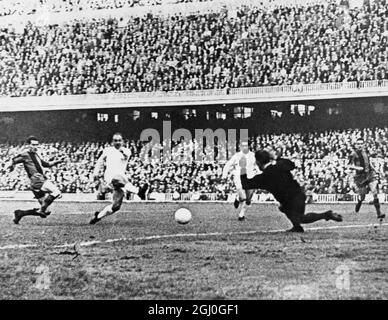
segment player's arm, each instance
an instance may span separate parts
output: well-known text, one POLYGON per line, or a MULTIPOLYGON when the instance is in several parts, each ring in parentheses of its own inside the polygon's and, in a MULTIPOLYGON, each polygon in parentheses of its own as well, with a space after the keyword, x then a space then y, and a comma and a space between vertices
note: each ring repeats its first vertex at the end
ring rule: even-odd
POLYGON ((49 168, 54 166, 60 163, 64 162, 65 158, 64 156, 56 160, 52 161, 46 161, 42 159, 41 160, 42 167, 49 168))
POLYGON ((246 164, 247 166, 247 161, 245 157, 242 157, 239 162, 240 168, 240 175, 242 186, 244 190, 255 189, 264 189, 264 179, 263 174, 259 174, 250 179, 247 178, 247 171, 246 164))
POLYGON ((255 175, 253 178, 249 179, 247 178, 246 169, 247 168, 241 168, 241 180, 242 186, 244 190, 257 189, 264 189, 264 181, 263 174, 255 175))
POLYGON ((286 171, 291 171, 295 169, 296 167, 294 162, 288 159, 280 158, 279 157, 276 161, 276 164, 282 169, 286 171))
POLYGON ((128 160, 131 156, 131 151, 129 149, 126 148, 118 150, 123 154, 126 160, 128 160))
POLYGON ((353 165, 351 164, 347 166, 349 167, 347 168, 352 169, 358 171, 363 171, 364 169, 364 167, 353 165))
POLYGON ((223 170, 221 179, 224 180, 227 178, 228 174, 230 171, 231 167, 235 165, 236 159, 235 155, 234 154, 225 164, 223 170))
POLYGON ((354 154, 352 154, 349 159, 349 163, 347 167, 350 169, 358 171, 360 171, 364 170, 364 167, 360 166, 357 166, 356 163, 355 158, 356 160, 356 155, 354 154))
POLYGON ((24 163, 25 159, 25 156, 22 154, 18 154, 18 155, 14 157, 9 161, 8 162, 5 166, 5 170, 10 170, 8 171, 12 172, 17 164, 24 163))
POLYGON ((105 160, 106 160, 107 154, 106 149, 104 149, 103 153, 101 155, 98 159, 96 163, 95 168, 93 174, 94 179, 98 179, 100 176, 101 169, 103 168, 105 160))

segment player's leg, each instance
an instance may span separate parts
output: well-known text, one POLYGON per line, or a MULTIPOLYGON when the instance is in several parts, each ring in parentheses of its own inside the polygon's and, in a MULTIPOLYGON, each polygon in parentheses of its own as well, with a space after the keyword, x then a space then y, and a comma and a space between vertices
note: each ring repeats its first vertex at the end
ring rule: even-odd
POLYGON ((42 174, 36 173, 31 178, 31 183, 30 187, 34 194, 36 199, 38 200, 41 205, 41 209, 19 210, 14 211, 15 218, 14 216, 14 223, 18 224, 22 217, 27 216, 38 216, 44 218, 49 214, 46 210, 49 205, 58 197, 60 196, 60 192, 58 188, 51 182, 46 180, 42 174))
POLYGON ((357 213, 359 212, 363 202, 365 199, 367 192, 367 190, 365 186, 361 185, 358 186, 358 191, 357 202, 355 208, 355 213, 357 213))
POLYGON ((241 209, 239 213, 238 220, 241 221, 245 220, 245 214, 248 207, 250 206, 252 197, 254 192, 254 190, 244 190, 244 196, 245 200, 240 202, 242 203, 241 209))
POLYGON ((373 203, 375 207, 378 219, 382 219, 385 218, 385 214, 383 214, 381 213, 380 204, 378 197, 377 179, 369 183, 369 188, 373 195, 373 203))
POLYGON ((90 224, 94 224, 96 223, 105 217, 110 215, 119 210, 120 208, 125 195, 125 191, 123 190, 124 186, 128 183, 128 181, 125 176, 119 175, 117 175, 112 179, 111 184, 113 191, 112 200, 112 204, 108 205, 100 212, 95 212, 95 216, 94 217, 90 222, 90 224))
POLYGON ((101 212, 96 212, 94 217, 90 222, 90 224, 94 224, 101 220, 102 219, 118 211, 121 207, 125 194, 124 190, 121 188, 115 188, 113 192, 112 200, 112 204, 107 205, 101 212))
POLYGON ((98 183, 97 197, 96 195, 97 200, 104 200, 106 199, 106 195, 109 191, 107 187, 107 183, 103 180, 100 180, 99 185, 98 183))
POLYGON ((234 203, 234 207, 237 209, 241 203, 245 202, 246 198, 245 190, 242 187, 242 185, 241 180, 239 175, 235 175, 233 179, 234 180, 234 184, 236 188, 236 197, 234 203))
MULTIPOLYGON (((18 209, 14 211, 14 216, 13 223, 18 224, 23 217, 28 216, 38 216, 42 218, 46 218, 46 214, 40 213, 40 209, 38 208, 33 208, 35 209, 22 210, 18 209)), ((35 198, 40 202, 38 203, 42 203, 44 198, 46 197, 46 193, 40 190, 38 191, 33 191, 35 198)))
POLYGON ((249 189, 251 190, 245 190, 246 198, 246 203, 249 207, 251 204, 252 198, 255 190, 253 189, 249 189))
POLYGON ((146 182, 143 186, 139 187, 135 187, 132 183, 128 182, 127 182, 124 187, 124 189, 125 191, 130 193, 137 194, 142 200, 146 200, 146 192, 148 189, 148 185, 146 182))
POLYGON ((47 195, 42 201, 41 203, 41 207, 40 212, 45 214, 47 215, 51 214, 46 209, 52 204, 54 200, 60 197, 61 197, 61 193, 57 186, 53 183, 52 182, 47 180, 48 181, 45 181, 41 189, 41 191, 45 192, 47 195))
POLYGON ((285 213, 293 225, 293 228, 287 231, 294 232, 305 232, 301 224, 308 224, 313 223, 320 220, 327 220, 325 221, 331 220, 339 222, 342 221, 342 216, 333 212, 332 209, 321 213, 311 212, 305 214, 305 203, 306 197, 303 193, 294 198, 288 207, 286 208, 281 207, 280 210, 285 213))

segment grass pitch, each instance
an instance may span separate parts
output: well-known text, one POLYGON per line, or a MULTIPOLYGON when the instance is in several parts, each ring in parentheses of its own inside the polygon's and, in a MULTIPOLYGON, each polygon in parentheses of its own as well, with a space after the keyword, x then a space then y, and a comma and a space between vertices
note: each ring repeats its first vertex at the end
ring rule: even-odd
MULTIPOLYGON (((342 223, 324 221, 308 225, 304 234, 287 234, 281 231, 290 227, 288 220, 272 204, 255 204, 248 209, 246 222, 237 222, 237 212, 230 203, 124 203, 122 211, 93 226, 88 223, 94 211, 102 208, 106 202, 80 203, 57 202, 52 207, 52 215, 45 219, 27 216, 17 226, 12 223, 13 211, 18 208, 24 209, 36 206, 34 202, 2 201, 0 219, 0 299, 388 299, 388 222, 378 225, 373 206, 364 205, 358 214, 353 214, 353 204, 308 205, 306 211, 323 211, 330 208, 345 216, 342 223), (193 220, 187 225, 179 225, 174 220, 174 211, 181 206, 189 208, 193 214, 193 220)), ((387 212, 388 207, 384 205, 382 211, 387 212)))

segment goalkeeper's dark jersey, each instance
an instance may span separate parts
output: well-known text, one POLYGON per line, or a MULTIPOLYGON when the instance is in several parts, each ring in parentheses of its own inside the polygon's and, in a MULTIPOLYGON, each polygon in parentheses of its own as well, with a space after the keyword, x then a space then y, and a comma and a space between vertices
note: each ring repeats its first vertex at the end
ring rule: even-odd
POLYGON ((262 189, 272 193, 278 202, 283 205, 287 205, 297 196, 304 193, 300 185, 293 177, 290 171, 291 171, 295 168, 295 164, 291 161, 287 159, 278 159, 275 164, 271 164, 267 167, 264 170, 261 174, 255 176, 251 179, 248 179, 246 174, 241 176, 242 185, 245 190, 252 189, 262 189))

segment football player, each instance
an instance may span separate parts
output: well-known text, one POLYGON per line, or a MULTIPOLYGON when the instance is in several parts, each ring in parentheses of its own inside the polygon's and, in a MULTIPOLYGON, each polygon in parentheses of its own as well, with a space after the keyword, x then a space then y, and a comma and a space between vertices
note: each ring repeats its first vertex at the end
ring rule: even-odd
POLYGON ((295 164, 291 161, 287 159, 277 158, 275 162, 268 151, 260 150, 255 153, 256 162, 262 173, 250 179, 248 178, 246 169, 247 163, 245 158, 241 158, 240 162, 241 172, 241 179, 242 185, 245 190, 260 189, 266 190, 272 193, 276 199, 280 204, 279 210, 284 213, 291 222, 293 226, 288 232, 305 232, 301 224, 305 224, 312 223, 319 220, 325 220, 342 221, 342 216, 330 210, 322 213, 314 213, 316 212, 305 213, 305 205, 306 197, 299 184, 292 176, 291 171, 295 168, 295 164))
POLYGON ((354 177, 354 181, 357 187, 358 195, 357 203, 355 207, 355 212, 358 213, 361 207, 362 203, 365 199, 366 194, 370 191, 372 192, 374 198, 373 203, 375 207, 377 215, 377 218, 381 220, 385 218, 385 214, 381 213, 380 205, 378 197, 377 179, 376 178, 377 174, 371 165, 367 151, 365 147, 365 142, 360 137, 356 142, 354 150, 350 157, 350 168, 354 169, 356 172, 354 177))
POLYGON ((38 152, 39 142, 37 138, 33 136, 29 136, 26 141, 27 145, 27 149, 15 156, 6 166, 12 172, 17 164, 23 164, 28 177, 30 180, 30 187, 35 197, 42 207, 28 210, 15 210, 13 223, 18 224, 21 219, 26 216, 38 216, 45 219, 51 213, 47 210, 53 201, 61 196, 60 190, 58 188, 53 182, 49 181, 44 173, 43 168, 47 168, 52 167, 64 161, 64 157, 54 161, 44 161, 38 152))
POLYGON ((136 187, 130 183, 126 175, 126 170, 131 154, 130 150, 124 147, 124 141, 121 133, 113 134, 112 145, 104 149, 101 156, 97 161, 94 173, 94 180, 101 180, 100 172, 105 163, 105 171, 103 177, 104 183, 102 183, 104 190, 98 191, 104 193, 113 192, 112 203, 104 208, 101 212, 95 212, 94 217, 90 220, 90 224, 95 224, 105 217, 110 215, 119 210, 126 193, 133 193, 138 195, 143 201, 145 198, 146 192, 148 188, 148 183, 144 184, 141 188, 136 187))
POLYGON ((240 143, 240 151, 234 154, 226 163, 223 169, 222 177, 221 179, 224 184, 230 171, 232 171, 233 179, 235 187, 237 192, 236 197, 234 203, 234 207, 237 209, 241 203, 241 209, 238 216, 238 220, 241 221, 245 220, 246 207, 250 205, 254 190, 244 190, 241 183, 239 162, 243 157, 246 159, 248 175, 251 176, 255 175, 257 171, 255 156, 253 152, 249 150, 249 146, 248 142, 244 141, 240 143))

